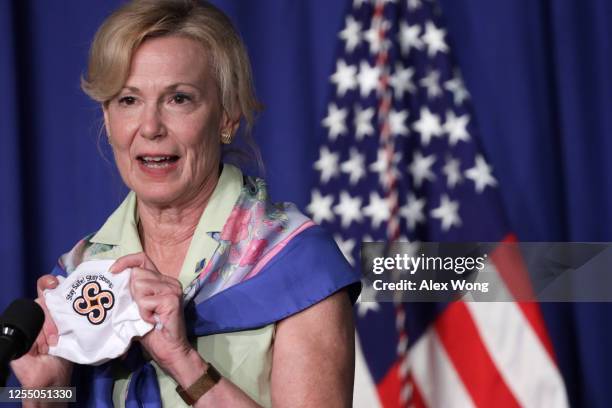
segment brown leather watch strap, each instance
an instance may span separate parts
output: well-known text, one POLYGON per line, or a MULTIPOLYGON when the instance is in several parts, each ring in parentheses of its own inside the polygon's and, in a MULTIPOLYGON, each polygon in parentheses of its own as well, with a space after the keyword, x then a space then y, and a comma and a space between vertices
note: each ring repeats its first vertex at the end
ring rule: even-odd
POLYGON ((176 388, 177 392, 185 402, 187 405, 194 405, 200 397, 210 390, 215 385, 220 381, 221 375, 212 364, 208 363, 208 369, 194 383, 185 390, 179 384, 176 388))

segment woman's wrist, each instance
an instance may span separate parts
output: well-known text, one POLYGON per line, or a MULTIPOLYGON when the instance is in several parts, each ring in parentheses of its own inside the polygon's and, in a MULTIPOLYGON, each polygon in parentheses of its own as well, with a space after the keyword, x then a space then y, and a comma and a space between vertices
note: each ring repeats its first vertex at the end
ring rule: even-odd
POLYGON ((186 389, 194 383, 205 373, 208 368, 208 364, 203 359, 195 349, 191 348, 182 356, 174 360, 170 366, 165 369, 168 373, 182 388, 186 389))

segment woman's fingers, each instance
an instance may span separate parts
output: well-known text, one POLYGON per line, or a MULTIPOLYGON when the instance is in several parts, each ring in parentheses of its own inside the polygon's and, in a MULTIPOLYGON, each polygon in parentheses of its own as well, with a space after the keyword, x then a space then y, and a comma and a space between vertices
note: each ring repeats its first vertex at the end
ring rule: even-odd
MULTIPOLYGON (((54 322, 49 313, 45 303, 44 291, 48 289, 54 289, 59 283, 57 277, 50 275, 44 275, 37 280, 37 289, 38 297, 36 301, 41 307, 44 313, 45 318, 41 335, 44 335, 44 349, 46 348, 45 354, 48 350, 49 345, 53 346, 57 344, 58 340, 58 332, 57 327, 54 322)), ((40 346, 38 350, 41 350, 40 346)))
POLYGON ((136 299, 146 296, 165 294, 173 295, 179 297, 182 295, 182 289, 180 283, 174 279, 163 276, 153 278, 147 277, 141 278, 133 276, 129 286, 133 297, 136 299))
POLYGON ((39 298, 43 298, 43 294, 46 289, 53 289, 58 286, 59 282, 56 276, 50 275, 42 275, 37 281, 37 293, 39 298))
POLYGON ((41 331, 37 337, 34 343, 28 352, 29 356, 35 357, 42 354, 48 354, 49 348, 48 340, 45 335, 44 331, 41 331))
POLYGON ((142 293, 147 294, 155 294, 170 291, 178 295, 182 295, 182 287, 178 280, 164 275, 159 272, 154 264, 148 256, 143 252, 124 256, 116 260, 114 264, 108 269, 112 273, 119 273, 128 268, 132 268, 132 275, 130 279, 130 289, 133 295, 142 293), (147 286, 157 281, 164 284, 160 285, 147 286))
POLYGON ((119 258, 115 262, 108 270, 112 273, 119 273, 128 268, 132 269, 129 285, 130 291, 139 308, 139 312, 143 320, 153 324, 159 323, 155 320, 155 317, 180 312, 183 292, 181 283, 175 279, 160 273, 157 268, 148 256, 144 253, 138 253, 119 258))
POLYGON ((49 350, 49 346, 48 342, 47 342, 44 334, 42 334, 37 342, 38 354, 48 354, 49 350))
MULTIPOLYGON (((177 313, 181 307, 180 301, 176 296, 168 295, 155 295, 153 296, 147 296, 142 298, 137 302, 141 316, 146 321, 153 324, 158 323, 154 317, 156 315, 161 316, 165 316, 177 313)), ((167 323, 166 321, 161 323, 167 323)))
POLYGON ((45 318, 41 332, 39 336, 43 338, 45 345, 55 346, 58 341, 58 330, 44 302, 44 298, 39 298, 35 300, 40 306, 43 310, 45 318))
POLYGON ((40 354, 40 347, 41 337, 43 336, 42 332, 41 332, 35 341, 30 349, 26 354, 30 356, 34 357, 40 354))
POLYGON ((134 300, 138 306, 141 317, 146 321, 153 324, 160 323, 155 320, 155 315, 163 315, 177 311, 173 309, 180 310, 182 299, 182 287, 179 281, 173 278, 138 267, 133 267, 130 282, 130 291, 134 300))
POLYGON ((149 257, 143 252, 134 254, 124 256, 116 260, 115 263, 108 269, 112 273, 118 273, 123 271, 128 268, 133 268, 137 267, 150 270, 159 273, 156 267, 149 257))

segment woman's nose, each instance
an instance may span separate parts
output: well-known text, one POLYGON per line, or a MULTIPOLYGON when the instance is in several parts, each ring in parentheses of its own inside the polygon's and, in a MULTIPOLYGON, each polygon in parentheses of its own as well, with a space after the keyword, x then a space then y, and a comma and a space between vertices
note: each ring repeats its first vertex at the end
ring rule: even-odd
POLYGON ((161 113, 157 105, 150 105, 145 108, 143 112, 141 117, 140 134, 145 138, 152 140, 161 137, 165 136, 166 130, 161 113))

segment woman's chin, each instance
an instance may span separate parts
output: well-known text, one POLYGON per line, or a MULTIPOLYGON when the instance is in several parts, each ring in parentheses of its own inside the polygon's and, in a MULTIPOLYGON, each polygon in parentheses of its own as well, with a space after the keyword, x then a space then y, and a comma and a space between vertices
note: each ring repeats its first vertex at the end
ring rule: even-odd
POLYGON ((188 193, 187 191, 181 192, 158 186, 151 185, 149 186, 145 186, 133 189, 139 201, 145 204, 160 207, 165 207, 170 206, 178 201, 180 197, 184 197, 188 193))

